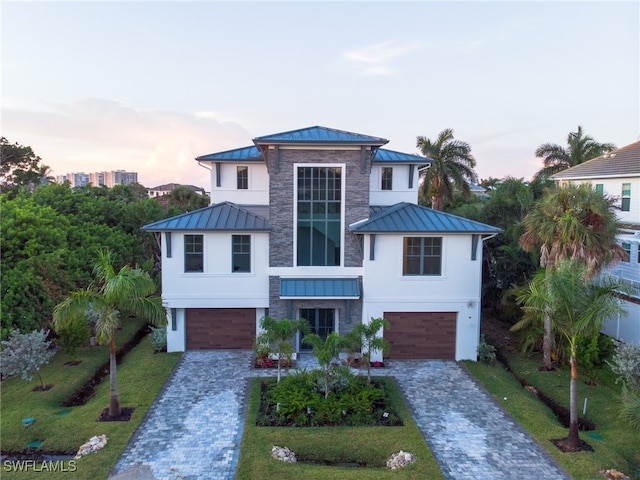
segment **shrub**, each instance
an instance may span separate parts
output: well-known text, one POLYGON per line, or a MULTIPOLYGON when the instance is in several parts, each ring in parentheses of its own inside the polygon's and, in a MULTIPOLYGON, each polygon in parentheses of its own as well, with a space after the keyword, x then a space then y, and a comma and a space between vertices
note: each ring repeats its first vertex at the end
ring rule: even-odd
POLYGON ((640 430, 640 390, 632 391, 623 386, 621 394, 621 406, 620 415, 621 419, 635 429, 640 430))
POLYGON ((637 393, 640 389, 640 345, 629 343, 620 343, 617 348, 611 360, 606 362, 611 368, 613 372, 619 376, 615 383, 622 381, 625 387, 633 392, 637 393))
POLYGON ((615 351, 615 345, 611 337, 596 332, 592 335, 578 337, 576 358, 579 365, 588 370, 604 365, 606 361, 611 358, 615 351))
POLYGON ((167 332, 166 327, 157 327, 150 326, 151 332, 151 342, 154 352, 162 352, 167 350, 167 332))
POLYGON ((62 348, 64 352, 69 354, 74 360, 77 358, 77 348, 78 348, 87 343, 91 334, 91 330, 87 322, 84 318, 79 317, 62 328, 58 328, 56 331, 59 337, 56 341, 57 345, 62 348))
POLYGON ((491 364, 495 363, 496 357, 496 350, 494 346, 486 342, 484 335, 481 335, 479 344, 477 350, 478 356, 478 360, 484 363, 491 364))
POLYGON ((2 350, 0 353, 0 367, 3 376, 20 376, 23 380, 31 381, 34 374, 38 375, 40 382, 40 388, 44 390, 45 387, 39 371, 41 367, 47 364, 54 355, 55 351, 49 349, 51 342, 46 340, 49 331, 41 330, 35 330, 26 334, 21 334, 18 329, 11 332, 8 340, 1 341, 2 350))

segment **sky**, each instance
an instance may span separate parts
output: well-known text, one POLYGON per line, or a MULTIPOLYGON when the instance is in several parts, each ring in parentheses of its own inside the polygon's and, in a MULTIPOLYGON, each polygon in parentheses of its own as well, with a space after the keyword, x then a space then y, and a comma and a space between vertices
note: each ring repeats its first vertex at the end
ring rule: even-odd
POLYGON ((120 169, 138 172, 138 182, 148 187, 174 182, 209 188, 209 174, 193 160, 196 156, 252 145, 252 138, 316 125, 389 139, 385 148, 417 154, 416 136, 435 139, 443 129, 452 128, 456 139, 470 144, 480 179, 512 177, 528 180, 543 166, 534 151, 545 142, 566 146, 568 134, 580 127, 597 141, 624 146, 640 139, 640 2, 546 1, 292 2, 220 2, 110 1, 34 2, 1 1, 1 103, 0 134, 11 142, 30 146, 55 175, 120 169))

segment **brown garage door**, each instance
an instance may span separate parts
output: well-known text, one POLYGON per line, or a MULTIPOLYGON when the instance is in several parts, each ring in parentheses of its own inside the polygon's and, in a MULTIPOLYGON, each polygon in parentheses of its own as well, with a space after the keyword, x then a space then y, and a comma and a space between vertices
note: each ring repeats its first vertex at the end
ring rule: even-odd
POLYGON ((255 338, 256 320, 256 309, 186 309, 186 350, 211 349, 251 349, 255 338))
POLYGON ((384 317, 390 322, 390 328, 384 331, 384 336, 391 345, 391 349, 387 358, 396 359, 445 359, 450 360, 455 359, 456 317, 456 312, 385 312, 384 317))

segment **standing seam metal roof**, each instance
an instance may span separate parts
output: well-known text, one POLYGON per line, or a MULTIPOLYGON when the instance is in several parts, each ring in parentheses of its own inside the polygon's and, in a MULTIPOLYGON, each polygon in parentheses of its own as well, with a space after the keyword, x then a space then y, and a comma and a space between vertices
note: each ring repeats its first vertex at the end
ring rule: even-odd
POLYGON ((280 278, 280 298, 299 298, 304 297, 327 298, 360 298, 360 290, 358 278, 280 278))
POLYGON ((466 233, 493 234, 503 232, 500 228, 495 227, 461 217, 406 202, 402 202, 380 211, 368 219, 349 225, 349 229, 355 233, 466 233))
POLYGON ((223 202, 217 204, 153 223, 142 227, 142 230, 151 231, 194 230, 216 230, 239 231, 270 231, 271 227, 266 219, 234 204, 230 202, 223 202))
POLYGON ((360 144, 383 145, 389 142, 389 140, 382 138, 318 126, 314 126, 280 133, 257 137, 253 140, 255 145, 266 144, 299 143, 345 143, 360 144))

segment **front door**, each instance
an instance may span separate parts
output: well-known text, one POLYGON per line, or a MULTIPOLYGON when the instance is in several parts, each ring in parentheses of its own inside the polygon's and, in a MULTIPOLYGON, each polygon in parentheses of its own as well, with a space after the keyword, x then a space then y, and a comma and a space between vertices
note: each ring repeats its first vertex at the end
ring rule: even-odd
MULTIPOLYGON (((300 309, 300 318, 304 318, 308 323, 310 327, 310 332, 319 335, 324 341, 330 333, 335 330, 335 309, 300 309)), ((305 343, 300 342, 300 351, 311 351, 311 346, 305 343)))

